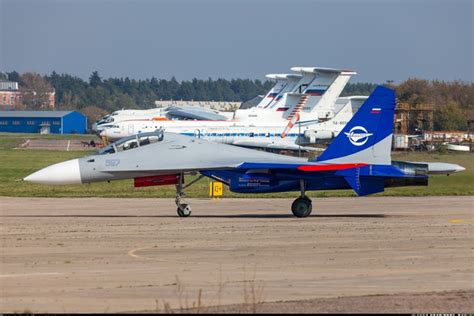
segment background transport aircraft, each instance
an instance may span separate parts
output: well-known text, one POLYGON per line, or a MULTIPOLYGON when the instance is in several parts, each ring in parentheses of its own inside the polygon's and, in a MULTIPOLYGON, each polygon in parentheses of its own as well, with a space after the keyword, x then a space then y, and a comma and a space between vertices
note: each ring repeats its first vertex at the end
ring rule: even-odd
MULTIPOLYGON (((253 193, 300 191, 300 195, 293 203, 291 209, 293 214, 298 217, 308 217, 312 210, 312 203, 305 192, 311 190, 352 189, 360 196, 383 192, 385 187, 427 185, 429 164, 391 161, 392 132, 394 123, 395 95, 393 90, 379 86, 324 152, 314 160, 280 155, 222 144, 171 133, 156 132, 133 136, 110 145, 96 154, 59 163, 40 170, 24 178, 25 181, 48 184, 60 184, 85 183, 133 178, 136 187, 171 184, 176 185, 176 202, 178 215, 184 217, 188 216, 192 213, 189 204, 183 202, 183 190, 196 182, 199 178, 183 187, 185 174, 198 172, 205 176, 224 183, 234 192, 253 193)), ((454 170, 462 170, 462 166, 452 165, 454 170)))
MULTIPOLYGON (((174 107, 180 109, 180 114, 169 109, 129 110, 117 111, 95 123, 93 129, 99 133, 104 130, 126 124, 127 128, 121 127, 122 138, 132 134, 123 132, 129 130, 135 133, 141 129, 143 124, 153 121, 158 121, 182 119, 191 119, 211 121, 247 122, 254 125, 273 126, 284 126, 298 114, 303 123, 309 124, 327 120, 335 116, 345 104, 337 101, 353 102, 352 107, 358 107, 362 103, 356 104, 356 99, 338 98, 350 78, 356 72, 320 67, 295 67, 291 69, 302 74, 271 74, 266 76, 276 80, 275 85, 255 108, 237 110, 233 113, 229 112, 220 112, 202 108, 192 107, 174 107)), ((218 123, 214 126, 225 126, 227 125, 218 123)), ((115 133, 110 134, 118 134, 116 129, 115 133)))
POLYGON ((162 128, 169 132, 179 133, 185 135, 194 135, 201 138, 238 146, 282 150, 316 150, 308 146, 317 142, 330 140, 335 137, 360 105, 368 97, 350 97, 338 98, 340 94, 353 72, 324 68, 309 68, 299 67, 294 69, 305 75, 294 75, 282 74, 269 76, 277 79, 277 83, 257 107, 260 114, 245 116, 238 114, 242 112, 256 113, 253 109, 236 111, 234 117, 241 115, 241 119, 236 119, 229 121, 216 120, 192 121, 153 119, 141 119, 123 120, 102 131, 99 135, 109 141, 114 141, 118 139, 140 133, 149 132, 162 128), (288 106, 286 112, 271 110, 278 106, 279 102, 266 101, 270 95, 273 101, 283 95, 282 100, 287 100, 289 94, 290 98, 298 97, 292 105, 301 104, 299 108, 288 106), (332 118, 328 120, 318 118, 319 103, 328 117, 328 106, 332 107, 331 114, 332 118), (305 107, 299 102, 299 98, 305 98, 309 111, 305 111, 305 107), (304 113, 312 115, 314 119, 306 120, 300 120, 304 113), (289 112, 290 121, 281 114, 289 112), (320 95, 315 95, 317 86, 320 95), (296 93, 299 89, 304 93, 296 93))
MULTIPOLYGON (((247 124, 240 122, 235 122, 209 121, 143 121, 139 124, 126 124, 126 122, 119 123, 101 132, 100 136, 110 141, 113 141, 136 134, 151 132, 159 129, 163 129, 167 132, 171 132, 237 146, 269 149, 274 150, 291 150, 295 151, 299 150, 310 151, 318 150, 317 148, 308 146, 324 141, 328 141, 334 138, 353 116, 352 99, 348 97, 346 103, 333 118, 325 122, 308 124, 295 120, 294 122, 286 123, 286 126, 258 126, 251 124, 247 124)), ((359 100, 366 100, 365 96, 359 100)))

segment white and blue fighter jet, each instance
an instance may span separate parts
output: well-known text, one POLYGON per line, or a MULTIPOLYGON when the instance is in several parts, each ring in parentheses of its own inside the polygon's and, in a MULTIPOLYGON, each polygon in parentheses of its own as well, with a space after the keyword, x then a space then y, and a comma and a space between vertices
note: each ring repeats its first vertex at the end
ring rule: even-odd
MULTIPOLYGON (((143 186, 172 184, 176 185, 176 201, 178 216, 188 217, 191 213, 190 205, 182 202, 184 177, 186 174, 199 172, 203 176, 225 183, 233 192, 254 193, 300 191, 300 195, 291 206, 292 213, 299 218, 309 216, 312 210, 312 201, 304 192, 311 190, 352 189, 360 196, 383 192, 386 187, 428 185, 429 163, 396 162, 391 160, 391 149, 395 104, 395 94, 393 90, 383 87, 378 87, 329 146, 318 158, 312 159, 285 156, 212 142, 187 136, 159 131, 132 136, 116 142, 92 155, 59 163, 40 170, 24 178, 25 181, 47 184, 60 184, 85 183, 133 178, 137 187, 143 186)), ((450 164, 448 169, 454 172, 465 170, 461 166, 450 164)))

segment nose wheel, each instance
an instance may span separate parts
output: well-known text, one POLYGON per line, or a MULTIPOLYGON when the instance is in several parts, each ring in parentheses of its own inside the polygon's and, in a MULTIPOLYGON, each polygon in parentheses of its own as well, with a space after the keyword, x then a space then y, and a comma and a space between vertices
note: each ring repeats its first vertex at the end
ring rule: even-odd
POLYGON ((177 213, 179 217, 189 217, 191 214, 191 208, 189 204, 187 203, 183 203, 183 197, 184 195, 182 181, 183 177, 181 175, 179 178, 178 184, 176 184, 176 190, 177 190, 176 194, 175 203, 177 207, 177 213))
POLYGON ((179 177, 178 182, 176 185, 176 194, 175 203, 177 207, 177 213, 179 217, 189 217, 191 214, 191 207, 189 203, 183 203, 184 195, 185 195, 184 190, 192 185, 197 182, 205 176, 201 175, 197 178, 185 186, 183 186, 184 180, 184 174, 180 174, 179 177))
POLYGON ((188 204, 182 203, 184 204, 179 204, 177 208, 177 212, 178 216, 183 217, 188 217, 190 216, 192 212, 191 213, 191 208, 188 204))

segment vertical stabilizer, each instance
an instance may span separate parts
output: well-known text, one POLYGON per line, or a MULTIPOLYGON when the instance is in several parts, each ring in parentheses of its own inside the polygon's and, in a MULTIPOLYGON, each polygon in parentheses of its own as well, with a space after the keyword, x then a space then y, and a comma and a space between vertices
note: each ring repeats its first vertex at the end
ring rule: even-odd
POLYGON ((290 69, 301 73, 303 77, 293 93, 300 93, 308 96, 308 100, 305 102, 305 106, 301 109, 302 112, 311 113, 321 119, 327 119, 332 117, 333 112, 336 101, 352 75, 357 74, 354 71, 319 67, 294 67, 290 69))
POLYGON ((395 103, 395 92, 382 86, 378 86, 352 118, 328 147, 316 160, 331 163, 361 163, 385 165, 391 165, 391 150, 395 103))
POLYGON ((276 80, 275 84, 269 91, 256 107, 257 108, 271 108, 274 104, 278 103, 285 94, 293 89, 295 84, 301 79, 301 75, 293 74, 267 74, 266 76, 267 78, 276 80))
POLYGON ((332 110, 338 98, 342 92, 344 88, 354 73, 352 72, 341 72, 332 83, 321 97, 318 102, 309 107, 309 111, 313 111, 317 107, 323 110, 332 110))

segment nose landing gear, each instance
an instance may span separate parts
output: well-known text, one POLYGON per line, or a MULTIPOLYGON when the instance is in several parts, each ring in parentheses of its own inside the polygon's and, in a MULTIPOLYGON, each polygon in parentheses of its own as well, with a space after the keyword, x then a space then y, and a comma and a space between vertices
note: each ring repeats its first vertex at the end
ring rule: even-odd
POLYGON ((178 216, 183 217, 189 217, 192 213, 190 204, 188 203, 183 203, 183 199, 184 195, 185 195, 184 190, 192 185, 197 182, 205 176, 201 175, 196 179, 191 182, 187 185, 183 187, 184 179, 184 174, 180 174, 179 177, 178 182, 176 185, 176 194, 175 203, 177 207, 177 212, 178 216))

